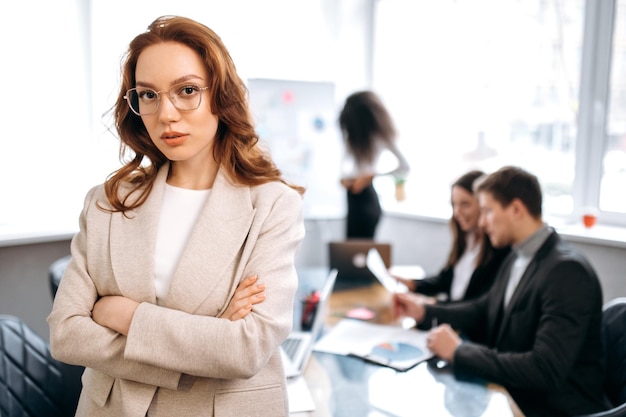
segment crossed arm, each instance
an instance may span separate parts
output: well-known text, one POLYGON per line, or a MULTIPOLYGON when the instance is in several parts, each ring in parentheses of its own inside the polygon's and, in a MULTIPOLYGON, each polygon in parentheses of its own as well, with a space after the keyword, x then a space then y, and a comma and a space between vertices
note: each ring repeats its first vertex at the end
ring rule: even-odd
MULTIPOLYGON (((129 298, 122 296, 103 296, 95 304, 92 313, 93 320, 100 325, 106 327, 124 335, 128 334, 132 318, 139 303, 129 298)), ((244 318, 252 311, 253 305, 260 303, 265 299, 265 284, 255 284, 257 280, 258 276, 249 276, 240 283, 227 308, 220 317, 233 321, 244 318)))

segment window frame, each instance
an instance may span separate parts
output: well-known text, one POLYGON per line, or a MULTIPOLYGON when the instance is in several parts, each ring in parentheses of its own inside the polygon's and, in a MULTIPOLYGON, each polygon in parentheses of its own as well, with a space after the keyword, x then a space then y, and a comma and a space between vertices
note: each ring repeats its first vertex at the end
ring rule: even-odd
MULTIPOLYGON (((578 122, 574 192, 574 210, 587 206, 599 207, 599 203, 603 166, 603 158, 606 151, 608 140, 606 126, 608 111, 613 34, 616 6, 616 0, 600 1, 586 0, 581 77, 578 122)), ((626 214, 600 211, 598 220, 600 223, 626 225, 626 214)))

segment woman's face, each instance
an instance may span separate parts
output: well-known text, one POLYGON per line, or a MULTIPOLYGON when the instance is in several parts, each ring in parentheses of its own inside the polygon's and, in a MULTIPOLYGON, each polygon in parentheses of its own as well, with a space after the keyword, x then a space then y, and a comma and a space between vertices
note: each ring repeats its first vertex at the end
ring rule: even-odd
POLYGON ((474 194, 459 186, 453 186, 451 193, 451 201, 453 212, 453 217, 458 223, 461 229, 466 232, 477 229, 480 216, 480 209, 478 201, 474 194))
POLYGON ((213 163, 212 148, 218 125, 218 118, 211 110, 210 90, 197 90, 201 97, 200 105, 197 109, 184 111, 175 107, 167 93, 171 91, 176 92, 183 97, 196 91, 196 87, 202 88, 208 86, 208 74, 201 57, 193 50, 185 45, 175 42, 166 42, 147 47, 138 57, 135 76, 136 75, 136 88, 148 88, 159 92, 160 103, 156 113, 141 117, 152 141, 169 160, 175 162, 213 163))

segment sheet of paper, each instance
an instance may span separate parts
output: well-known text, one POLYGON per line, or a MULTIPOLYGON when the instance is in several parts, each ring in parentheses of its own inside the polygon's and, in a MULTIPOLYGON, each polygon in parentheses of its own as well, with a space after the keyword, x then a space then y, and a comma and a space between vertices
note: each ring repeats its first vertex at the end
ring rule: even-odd
POLYGON ((346 319, 342 319, 335 325, 315 344, 314 349, 316 351, 342 355, 346 356, 352 354, 356 354, 361 356, 365 356, 369 354, 375 346, 391 342, 400 343, 406 343, 417 347, 426 352, 428 357, 432 356, 426 345, 427 332, 414 329, 405 329, 399 326, 385 325, 366 322, 358 320, 346 319))
POLYGON ((302 376, 287 379, 287 389, 289 401, 289 412, 292 413, 311 411, 315 410, 315 405, 305 380, 302 376))
POLYGON ((368 268, 387 290, 391 292, 407 292, 408 288, 403 284, 394 278, 389 272, 380 254, 376 248, 371 248, 368 252, 366 263, 368 268))
POLYGON ((389 273, 394 276, 398 276, 403 278, 417 280, 424 278, 426 275, 424 270, 421 266, 417 265, 392 265, 389 269, 389 273))

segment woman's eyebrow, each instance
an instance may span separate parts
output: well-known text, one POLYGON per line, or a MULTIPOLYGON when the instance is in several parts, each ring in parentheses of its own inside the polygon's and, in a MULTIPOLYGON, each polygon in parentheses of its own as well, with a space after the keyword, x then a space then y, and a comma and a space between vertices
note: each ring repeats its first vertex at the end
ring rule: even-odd
MULTIPOLYGON (((193 74, 189 74, 184 76, 183 76, 176 79, 171 82, 170 81, 170 86, 172 86, 188 81, 192 79, 203 80, 203 78, 197 75, 193 74)), ((140 86, 149 88, 156 89, 156 86, 153 84, 148 82, 137 80, 135 84, 136 86, 140 86)))

